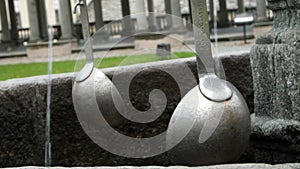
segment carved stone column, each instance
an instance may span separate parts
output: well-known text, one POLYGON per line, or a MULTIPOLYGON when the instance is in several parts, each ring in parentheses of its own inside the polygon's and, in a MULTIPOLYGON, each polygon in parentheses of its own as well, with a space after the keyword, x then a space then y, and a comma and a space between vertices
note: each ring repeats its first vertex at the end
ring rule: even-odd
POLYGON ((267 10, 266 5, 266 1, 264 0, 256 0, 256 12, 257 16, 256 21, 260 22, 263 21, 267 21, 266 8, 267 10))
POLYGON ((19 39, 18 32, 18 28, 16 15, 14 2, 15 1, 11 0, 9 1, 8 2, 9 7, 10 21, 11 25, 11 29, 10 34, 11 32, 11 38, 13 43, 16 44, 18 43, 18 37, 19 39))
POLYGON ((182 31, 183 27, 182 17, 181 12, 180 1, 178 0, 171 0, 171 6, 172 22, 172 31, 176 32, 177 31, 182 31))
POLYGON ((229 25, 228 13, 227 8, 226 0, 219 0, 219 4, 220 8, 219 10, 219 14, 218 19, 219 17, 219 26, 222 27, 228 27, 229 25))
POLYGON ((148 16, 148 25, 149 25, 148 27, 149 31, 156 31, 157 29, 157 24, 156 17, 154 11, 154 7, 153 0, 147 0, 148 8, 149 15, 148 16))
POLYGON ((167 15, 166 17, 167 23, 167 29, 170 29, 172 26, 172 19, 171 14, 172 16, 171 7, 171 0, 164 0, 165 6, 165 11, 167 15))
POLYGON ((11 40, 10 31, 8 26, 8 22, 7 13, 5 0, 0 0, 0 10, 1 22, 2 34, 1 41, 4 42, 10 42, 11 40))
POLYGON ((140 32, 146 31, 148 28, 147 17, 146 15, 145 0, 139 0, 135 2, 137 3, 136 4, 135 6, 137 13, 137 17, 136 15, 137 21, 137 25, 139 33, 140 32))
POLYGON ((133 27, 132 21, 130 15, 130 7, 129 0, 121 0, 122 13, 123 19, 123 27, 122 36, 128 36, 132 35, 133 27))
POLYGON ((40 32, 37 9, 37 5, 36 0, 27 0, 28 13, 30 26, 30 42, 35 42, 40 40, 40 32))
POLYGON ((93 36, 94 42, 94 44, 100 44, 104 42, 109 39, 109 35, 108 32, 105 31, 104 27, 105 25, 103 17, 102 4, 102 0, 93 0, 94 6, 95 20, 96 28, 96 32, 93 36))
POLYGON ((268 4, 275 14, 273 29, 257 38, 256 42, 251 51, 251 60, 254 84, 254 109, 255 115, 252 122, 254 142, 260 140, 259 144, 255 144, 255 157, 257 162, 277 163, 286 162, 297 162, 300 158, 300 95, 300 21, 300 0, 268 0, 268 4))
POLYGON ((37 11, 39 22, 40 38, 45 41, 47 41, 49 37, 48 36, 48 25, 47 16, 46 9, 47 11, 45 4, 45 0, 36 0, 37 7, 37 11))
MULTIPOLYGON (((238 0, 238 12, 241 13, 245 12, 244 0, 238 0)), ((265 0, 261 0, 259 1, 263 1, 265 0)))
POLYGON ((73 27, 72 14, 70 0, 59 0, 59 11, 60 23, 61 27, 62 35, 61 39, 67 39, 69 40, 73 38, 73 27))
POLYGON ((103 15, 102 8, 102 0, 93 0, 94 5, 95 19, 96 28, 97 30, 103 27, 104 25, 103 15))
POLYGON ((214 21, 214 12, 213 14, 214 10, 214 5, 213 0, 209 0, 209 13, 210 21, 209 19, 210 23, 211 25, 214 21))

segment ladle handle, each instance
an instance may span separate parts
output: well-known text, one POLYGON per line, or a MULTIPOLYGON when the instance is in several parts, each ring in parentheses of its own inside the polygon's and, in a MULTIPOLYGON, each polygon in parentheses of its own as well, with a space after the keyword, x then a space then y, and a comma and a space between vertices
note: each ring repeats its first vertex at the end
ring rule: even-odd
POLYGON ((195 46, 197 54, 197 65, 199 81, 199 88, 202 94, 207 98, 212 101, 219 102, 223 102, 230 99, 233 93, 231 89, 227 85, 225 81, 216 76, 215 71, 215 63, 212 54, 210 39, 210 35, 208 21, 207 9, 206 0, 191 0, 192 14, 195 42, 195 46), (203 65, 206 69, 205 73, 201 68, 203 65))
POLYGON ((94 59, 93 58, 93 50, 91 41, 90 36, 89 20, 88 16, 88 12, 86 0, 80 0, 75 4, 74 9, 73 13, 74 12, 75 13, 77 12, 77 8, 80 7, 80 13, 82 24, 82 29, 84 40, 87 44, 85 44, 85 48, 86 60, 87 63, 93 63, 94 59))
POLYGON ((195 46, 196 51, 197 55, 196 60, 197 58, 197 63, 198 75, 200 79, 203 75, 203 73, 208 74, 215 74, 215 63, 212 55, 212 51, 211 47, 210 38, 209 26, 208 22, 207 7, 206 0, 191 0, 192 17, 194 30, 195 46), (205 67, 207 72, 203 72, 203 70, 201 69, 201 65, 205 67))

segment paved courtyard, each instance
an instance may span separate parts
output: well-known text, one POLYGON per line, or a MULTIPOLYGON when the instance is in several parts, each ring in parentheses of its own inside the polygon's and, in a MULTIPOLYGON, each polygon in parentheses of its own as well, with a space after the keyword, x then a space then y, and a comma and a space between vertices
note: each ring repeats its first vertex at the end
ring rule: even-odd
MULTIPOLYGON (((97 51, 93 54, 96 58, 103 57, 126 56, 134 55, 156 53, 156 45, 160 43, 171 43, 172 52, 181 52, 179 51, 188 52, 192 52, 196 49, 193 44, 183 45, 185 35, 172 34, 160 39, 153 39, 145 40, 139 39, 135 40, 135 49, 119 49, 108 51, 97 51)), ((247 40, 248 44, 244 44, 244 40, 226 41, 222 41, 218 42, 218 49, 214 48, 214 54, 223 55, 237 54, 249 52, 251 48, 255 42, 255 38, 247 40)), ((37 57, 18 57, 4 58, 0 58, 0 65, 13 64, 23 63, 42 62, 47 62, 48 58, 43 54, 45 56, 37 57)), ((77 52, 70 55, 64 55, 56 56, 52 59, 55 61, 74 60, 79 58, 81 52, 77 52)), ((271 28, 271 26, 266 26, 262 27, 254 27, 254 36, 257 37, 262 33, 269 31, 271 28)), ((41 52, 48 52, 47 47, 41 52)))

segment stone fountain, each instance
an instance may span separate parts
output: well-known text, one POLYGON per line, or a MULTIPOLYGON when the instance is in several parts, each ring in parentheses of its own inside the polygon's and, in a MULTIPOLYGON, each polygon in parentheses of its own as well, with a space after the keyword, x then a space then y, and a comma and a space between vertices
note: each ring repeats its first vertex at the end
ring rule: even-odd
MULTIPOLYGON (((235 163, 252 163, 250 164, 229 164, 210 167, 211 168, 299 168, 300 152, 300 72, 299 28, 300 4, 299 0, 268 0, 269 6, 274 12, 275 16, 273 29, 259 37, 252 49, 250 54, 223 56, 221 58, 228 81, 237 87, 246 101, 252 115, 252 131, 250 145, 241 158, 235 163), (280 163, 294 163, 292 164, 278 164, 280 163)), ((47 75, 28 78, 8 80, 0 83, 0 167, 33 166, 44 166, 45 119, 47 84, 47 75)), ((152 165, 167 166, 171 165, 167 153, 144 159, 125 158, 110 153, 97 146, 85 133, 80 125, 73 107, 72 98, 72 80, 75 74, 69 74, 53 75, 52 82, 51 124, 52 158, 52 166, 154 166, 152 165)), ((147 109, 149 91, 158 87, 165 92, 168 102, 163 115, 156 121, 148 125, 137 125, 133 123, 128 123, 118 127, 118 131, 134 137, 149 137, 160 133, 166 130, 170 118, 174 110, 181 99, 181 94, 176 83, 167 73, 158 70, 162 67, 169 70, 179 72, 181 79, 186 84, 183 93, 185 94, 197 84, 197 74, 196 61, 192 59, 183 59, 142 64, 122 67, 122 71, 117 71, 116 68, 104 69, 103 71, 111 80, 115 72, 120 76, 126 76, 135 72, 141 72, 132 80, 130 98, 139 109, 147 109), (191 78, 180 73, 182 65, 188 65, 195 77, 191 78)))
POLYGON ((300 157, 299 155, 300 147, 300 122, 299 124, 300 116, 300 40, 300 0, 269 0, 268 4, 275 14, 273 29, 257 38, 256 42, 251 51, 251 65, 253 74, 254 90, 254 111, 255 115, 252 120, 253 136, 253 140, 255 143, 255 158, 257 162, 279 163, 299 161, 300 157))

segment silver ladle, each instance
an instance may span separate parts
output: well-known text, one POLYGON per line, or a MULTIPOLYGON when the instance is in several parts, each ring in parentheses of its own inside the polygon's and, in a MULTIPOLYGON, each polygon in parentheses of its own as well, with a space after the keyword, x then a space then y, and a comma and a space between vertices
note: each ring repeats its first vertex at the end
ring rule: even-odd
POLYGON ((168 155, 173 164, 188 165, 202 165, 215 164, 235 161, 239 158, 246 148, 250 135, 250 114, 246 103, 239 91, 230 83, 218 77, 215 72, 215 63, 212 54, 209 31, 206 0, 191 0, 195 42, 197 64, 198 72, 199 84, 186 94, 176 108, 170 121, 167 133, 167 146, 179 142, 179 139, 186 135, 186 136, 176 147, 169 151, 168 155), (206 72, 203 72, 203 65, 206 69, 206 72))
MULTIPOLYGON (((144 112, 141 112, 137 110, 125 100, 121 97, 119 92, 116 87, 109 78, 108 78, 98 69, 93 67, 93 60, 92 45, 90 37, 87 11, 86 0, 81 0, 75 5, 75 9, 80 6, 81 10, 82 26, 85 43, 86 64, 81 71, 77 74, 74 82, 72 91, 73 103, 78 120, 86 134, 92 139, 92 141, 107 151, 117 155, 132 158, 141 158, 150 157, 165 152, 165 146, 162 146, 162 140, 165 144, 166 132, 160 134, 149 138, 136 138, 127 136, 119 132, 116 128, 122 125, 127 120, 139 123, 148 123, 154 121, 164 109, 166 103, 166 99, 161 99, 159 106, 153 106, 148 110, 144 112)), ((161 91, 153 90, 149 95, 149 104, 155 103, 157 97, 162 98, 165 96, 161 91)), ((124 81, 120 81, 119 85, 123 85, 124 81)), ((128 82, 128 77, 124 77, 128 82)))
MULTIPOLYGON (((96 120, 99 115, 105 117, 105 121, 111 126, 115 128, 127 120, 129 120, 140 123, 145 123, 153 121, 160 115, 160 112, 163 112, 162 107, 157 107, 159 108, 153 106, 148 110, 142 113, 134 108, 132 105, 127 103, 121 96, 118 90, 121 87, 117 88, 107 76, 97 68, 94 68, 94 63, 92 43, 92 38, 90 37, 88 12, 87 7, 86 0, 79 0, 75 5, 74 9, 74 13, 76 13, 78 7, 80 7, 82 24, 82 30, 85 43, 84 48, 85 53, 86 57, 86 63, 85 65, 76 76, 72 91, 73 95, 73 101, 75 109, 77 113, 78 119, 84 119, 85 122, 80 121, 82 125, 86 124, 90 125, 88 127, 84 127, 85 129, 92 126, 97 126, 101 128, 96 120), (152 114, 147 112, 159 112, 152 114), (96 122, 93 125, 92 121, 96 122)), ((160 92, 153 92, 160 97, 164 97, 164 95, 160 92)), ((150 94, 150 105, 152 99, 150 94)), ((123 40, 127 40, 124 37, 123 40)))
MULTIPOLYGON (((89 22, 87 5, 85 0, 79 0, 74 7, 74 13, 76 13, 79 6, 80 8, 80 13, 82 24, 82 30, 85 43, 84 48, 86 59, 86 63, 84 67, 77 74, 74 81, 73 86, 72 92, 73 100, 74 107, 77 113, 78 119, 86 119, 79 122, 83 125, 88 125, 95 120, 94 116, 100 111, 105 118, 106 116, 106 121, 112 126, 118 126, 122 122, 122 118, 119 114, 118 111, 114 105, 112 100, 112 93, 119 96, 117 91, 115 87, 109 78, 102 72, 98 69, 94 67, 94 59, 93 54, 92 39, 90 36, 89 22), (96 91, 100 91, 98 92, 96 98, 96 91)), ((85 127, 88 128, 88 126, 85 127)))
POLYGON ((86 64, 82 70, 77 74, 76 78, 76 82, 81 82, 87 79, 91 74, 94 68, 94 64, 93 51, 92 44, 90 36, 89 23, 88 13, 86 1, 85 0, 81 0, 75 4, 74 9, 74 14, 76 14, 78 6, 79 7, 81 7, 81 15, 80 13, 82 24, 82 31, 84 40, 86 44, 85 43, 84 48, 86 56, 86 64))

